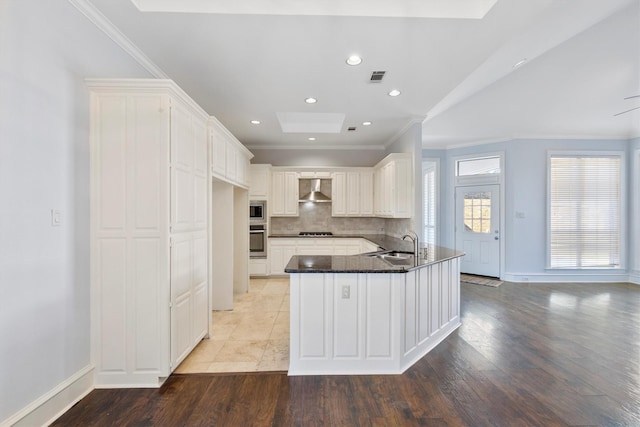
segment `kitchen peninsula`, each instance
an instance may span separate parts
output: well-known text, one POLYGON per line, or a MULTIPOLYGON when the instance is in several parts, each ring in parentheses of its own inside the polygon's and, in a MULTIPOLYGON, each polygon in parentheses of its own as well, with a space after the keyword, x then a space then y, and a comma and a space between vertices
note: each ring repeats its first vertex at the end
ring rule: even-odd
POLYGON ((407 250, 407 242, 385 236, 363 236, 382 248, 379 252, 354 255, 293 255, 284 271, 290 274, 290 358, 289 375, 344 374, 401 374, 460 326, 460 268, 459 259, 464 253, 437 246, 427 246, 423 255, 416 257, 407 250), (379 243, 375 237, 383 238, 385 246, 379 243))

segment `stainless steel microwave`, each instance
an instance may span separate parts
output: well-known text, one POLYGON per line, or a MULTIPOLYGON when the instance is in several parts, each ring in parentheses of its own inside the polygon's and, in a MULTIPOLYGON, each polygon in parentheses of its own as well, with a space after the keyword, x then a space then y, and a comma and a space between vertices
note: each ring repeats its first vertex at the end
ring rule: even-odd
POLYGON ((266 222, 267 216, 266 201, 250 201, 249 213, 250 221, 255 222, 266 222))

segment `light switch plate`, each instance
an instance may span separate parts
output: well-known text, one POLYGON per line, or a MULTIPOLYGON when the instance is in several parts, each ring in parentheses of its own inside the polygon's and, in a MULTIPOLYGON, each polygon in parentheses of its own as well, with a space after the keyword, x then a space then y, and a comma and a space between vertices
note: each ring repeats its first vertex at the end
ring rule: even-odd
POLYGON ((51 209, 51 226, 61 226, 62 224, 62 215, 60 210, 56 209, 51 209))

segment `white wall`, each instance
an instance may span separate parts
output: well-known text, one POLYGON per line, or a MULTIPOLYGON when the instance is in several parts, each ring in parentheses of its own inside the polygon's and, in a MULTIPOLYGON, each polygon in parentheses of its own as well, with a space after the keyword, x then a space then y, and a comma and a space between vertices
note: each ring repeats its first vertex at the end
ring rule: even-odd
MULTIPOLYGON (((442 183, 441 188, 441 241, 443 246, 454 247, 454 201, 453 158, 458 156, 479 155, 501 151, 505 153, 505 201, 505 229, 502 234, 505 239, 505 275, 518 276, 528 276, 532 282, 549 273, 545 270, 546 258, 546 203, 547 150, 618 150, 630 153, 629 142, 624 140, 517 140, 446 150, 441 172, 442 183), (515 211, 525 213, 525 219, 515 219, 515 211)), ((423 150, 423 157, 442 157, 442 151, 423 150)))
POLYGON ((88 137, 89 115, 88 92, 84 84, 84 77, 151 77, 67 1, 1 0, 0 5, 0 192, 2 209, 0 213, 0 424, 90 364, 89 301, 89 154, 88 137), (62 226, 52 227, 50 214, 52 207, 62 212, 62 226))

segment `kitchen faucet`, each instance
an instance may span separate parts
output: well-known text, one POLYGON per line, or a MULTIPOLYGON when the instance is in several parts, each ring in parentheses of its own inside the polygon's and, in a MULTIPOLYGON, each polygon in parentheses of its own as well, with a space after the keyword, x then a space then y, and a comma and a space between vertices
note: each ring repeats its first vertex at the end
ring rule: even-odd
POLYGON ((419 256, 419 239, 418 234, 412 231, 407 232, 411 234, 405 234, 402 238, 404 241, 407 237, 411 239, 413 243, 414 249, 414 254, 415 260, 417 260, 419 256))

